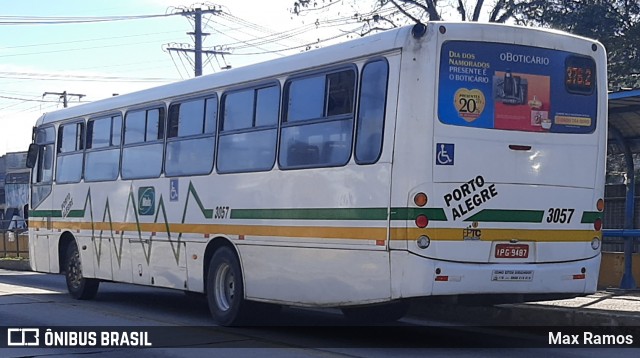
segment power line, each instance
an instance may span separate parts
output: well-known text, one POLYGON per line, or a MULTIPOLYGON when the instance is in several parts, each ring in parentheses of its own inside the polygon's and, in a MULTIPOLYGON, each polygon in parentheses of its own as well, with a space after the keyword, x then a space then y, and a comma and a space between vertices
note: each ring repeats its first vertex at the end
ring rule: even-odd
POLYGON ((67 24, 93 23, 132 20, 158 18, 177 15, 172 13, 168 13, 164 14, 144 15, 122 16, 85 17, 47 17, 25 16, 0 16, 0 25, 44 25, 67 24))
POLYGON ((140 34, 132 35, 119 36, 105 37, 89 39, 69 41, 48 43, 32 44, 22 45, 16 46, 0 47, 4 50, 8 49, 12 49, 32 47, 37 47, 50 46, 70 44, 89 42, 104 41, 109 40, 129 38, 136 37, 142 37, 152 35, 159 35, 173 33, 177 33, 181 31, 166 31, 164 32, 157 32, 140 34))
POLYGON ((16 100, 17 100, 25 102, 53 102, 57 103, 59 101, 48 101, 40 99, 18 98, 20 97, 2 96, 1 94, 0 97, 1 99, 16 100))
POLYGON ((15 79, 59 80, 78 81, 90 81, 97 80, 121 82, 172 82, 176 80, 175 78, 140 77, 136 78, 132 77, 106 76, 88 75, 67 75, 44 73, 9 72, 0 72, 0 78, 15 79))
POLYGON ((31 100, 22 100, 22 101, 3 107, 0 108, 0 111, 3 111, 9 108, 13 107, 26 103, 31 100))
MULTIPOLYGON (((281 32, 275 32, 240 18, 234 16, 226 12, 220 13, 220 18, 240 26, 250 28, 263 33, 269 33, 265 36, 255 37, 249 40, 238 40, 224 33, 224 35, 237 41, 237 42, 225 44, 221 46, 232 48, 235 50, 262 45, 274 43, 306 33, 311 29, 330 28, 357 23, 361 23, 363 19, 369 18, 375 16, 385 16, 396 12, 395 8, 389 8, 376 11, 372 11, 365 13, 361 13, 356 16, 337 17, 324 20, 316 20, 316 22, 308 24, 281 32)), ((418 6, 412 5, 406 9, 413 9, 418 6)), ((267 53, 274 53, 279 51, 270 51, 267 53)), ((258 52, 254 54, 262 54, 262 52, 258 52)), ((355 32, 357 28, 350 31, 355 32)), ((303 42, 295 40, 299 43, 303 42)), ((297 46, 296 49, 302 46, 297 46)))
MULTIPOLYGON (((275 53, 303 48, 308 48, 314 45, 333 40, 350 34, 350 31, 345 33, 339 34, 331 37, 301 45, 293 47, 288 48, 283 50, 277 50, 260 52, 240 53, 233 53, 231 54, 237 56, 254 55, 259 55, 264 54, 275 53)), ((352 30, 352 32, 356 30, 352 30)))
POLYGON ((143 44, 153 43, 157 43, 159 41, 148 41, 144 42, 120 44, 104 45, 100 46, 86 47, 67 49, 52 50, 48 51, 34 52, 25 53, 11 54, 0 55, 0 58, 13 57, 26 56, 48 54, 66 52, 72 52, 89 50, 98 49, 117 47, 131 46, 143 44))

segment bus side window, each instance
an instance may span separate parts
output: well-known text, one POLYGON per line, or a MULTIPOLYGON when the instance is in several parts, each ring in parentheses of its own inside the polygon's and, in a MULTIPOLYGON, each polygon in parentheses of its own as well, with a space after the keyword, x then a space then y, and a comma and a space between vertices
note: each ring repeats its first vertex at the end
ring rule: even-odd
POLYGON ((82 177, 84 141, 84 122, 74 122, 61 125, 58 132, 57 160, 56 177, 56 181, 60 183, 76 183, 80 181, 82 177))
POLYGON ((371 164, 377 162, 382 152, 382 145, 384 126, 386 105, 388 74, 388 63, 384 59, 366 63, 362 71, 359 106, 356 133, 355 161, 359 164, 371 164))
POLYGON ((34 169, 33 180, 31 181, 35 184, 50 183, 53 181, 54 144, 55 138, 55 130, 52 126, 47 128, 39 129, 36 135, 36 142, 39 146, 36 166, 34 169))
POLYGON ((165 174, 169 176, 190 175, 201 175, 211 173, 213 165, 215 144, 215 126, 217 114, 217 97, 188 100, 180 103, 172 103, 169 108, 168 131, 165 160, 165 174))
POLYGON ((159 177, 162 171, 164 147, 163 141, 164 137, 165 115, 165 109, 162 107, 143 110, 137 110, 128 112, 125 116, 124 131, 124 143, 122 153, 122 157, 121 174, 123 179, 131 179, 154 178, 159 177))
POLYGON ((38 150, 38 156, 37 160, 36 165, 33 170, 32 183, 36 184, 43 183, 48 183, 52 182, 53 166, 53 161, 54 157, 53 152, 54 150, 52 142, 47 144, 40 144, 38 150))
POLYGON ((221 104, 220 134, 218 143, 217 170, 221 173, 266 171, 271 169, 275 162, 275 158, 277 139, 277 123, 280 99, 280 85, 268 85, 255 88, 245 89, 227 93, 222 97, 221 104))
POLYGON ((85 156, 85 164, 84 175, 85 181, 104 181, 117 179, 120 166, 120 153, 122 118, 119 114, 114 116, 105 117, 94 119, 90 119, 87 125, 87 140, 85 156))
POLYGON ((280 141, 279 165, 283 169, 295 169, 340 166, 347 164, 351 156, 354 109, 354 97, 356 86, 356 72, 352 69, 345 69, 322 74, 292 79, 285 84, 285 106, 280 141))

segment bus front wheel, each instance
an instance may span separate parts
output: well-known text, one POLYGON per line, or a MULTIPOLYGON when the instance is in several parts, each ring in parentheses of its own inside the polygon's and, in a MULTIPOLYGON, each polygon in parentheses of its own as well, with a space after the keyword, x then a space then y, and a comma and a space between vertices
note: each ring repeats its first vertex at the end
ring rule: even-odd
POLYGON ((67 287, 69 292, 74 299, 85 300, 93 299, 97 293, 99 285, 99 280, 84 277, 78 248, 76 242, 72 241, 68 246, 65 259, 65 266, 64 268, 67 287))
POLYGON ((244 299, 244 288, 241 270, 238 258, 230 248, 226 247, 221 247, 216 251, 211 259, 208 270, 207 281, 207 299, 209 308, 214 320, 219 324, 225 326, 237 325, 241 320, 246 303, 244 299))

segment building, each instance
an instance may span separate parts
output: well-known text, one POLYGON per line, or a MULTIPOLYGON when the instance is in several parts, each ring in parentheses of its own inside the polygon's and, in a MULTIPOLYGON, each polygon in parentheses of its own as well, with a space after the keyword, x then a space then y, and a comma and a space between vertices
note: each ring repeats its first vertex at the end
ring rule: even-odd
POLYGON ((6 230, 9 220, 16 214, 24 218, 28 207, 30 173, 30 169, 26 167, 26 160, 27 152, 12 152, 0 157, 0 210, 2 210, 2 216, 3 220, 1 228, 6 230))

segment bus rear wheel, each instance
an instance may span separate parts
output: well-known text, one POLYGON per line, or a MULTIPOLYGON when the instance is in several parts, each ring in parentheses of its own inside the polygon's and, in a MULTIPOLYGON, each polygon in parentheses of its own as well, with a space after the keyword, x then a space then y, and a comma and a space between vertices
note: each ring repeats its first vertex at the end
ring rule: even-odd
POLYGON ((76 242, 72 241, 69 245, 66 253, 64 270, 67 287, 70 294, 73 298, 81 300, 87 300, 92 299, 96 296, 99 286, 100 281, 96 279, 86 278, 83 275, 82 266, 78 248, 76 242))
POLYGON ((209 308, 213 318, 217 323, 223 326, 227 326, 238 325, 242 320, 243 314, 245 310, 246 303, 244 299, 244 288, 241 270, 238 258, 230 248, 226 247, 221 247, 216 251, 211 259, 208 271, 207 280, 207 299, 209 308))

